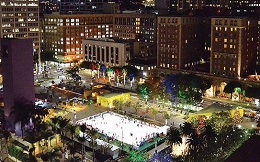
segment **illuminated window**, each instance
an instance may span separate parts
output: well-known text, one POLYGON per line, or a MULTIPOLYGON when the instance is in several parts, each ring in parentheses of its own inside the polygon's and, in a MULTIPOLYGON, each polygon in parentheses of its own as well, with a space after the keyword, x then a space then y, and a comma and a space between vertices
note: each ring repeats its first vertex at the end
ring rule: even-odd
POLYGON ((218 42, 218 38, 215 38, 215 42, 218 42))
POLYGON ((226 37, 224 40, 225 44, 227 41, 226 37))
POLYGON ((227 48, 227 44, 224 44, 224 48, 227 48))
POLYGON ((230 45, 231 50, 233 47, 233 45, 230 45))

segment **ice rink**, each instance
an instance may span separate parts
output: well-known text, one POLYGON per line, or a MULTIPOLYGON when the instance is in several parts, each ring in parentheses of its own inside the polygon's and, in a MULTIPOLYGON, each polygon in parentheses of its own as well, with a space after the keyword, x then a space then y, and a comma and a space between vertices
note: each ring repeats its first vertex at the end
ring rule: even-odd
POLYGON ((82 124, 86 124, 87 126, 91 126, 96 129, 101 133, 119 141, 123 141, 123 143, 126 143, 133 146, 137 150, 140 145, 140 144, 146 141, 151 138, 156 136, 157 133, 162 133, 166 134, 166 130, 170 127, 166 126, 161 127, 149 124, 132 118, 126 117, 123 116, 112 112, 106 112, 100 114, 79 120, 76 123, 80 125, 82 124))

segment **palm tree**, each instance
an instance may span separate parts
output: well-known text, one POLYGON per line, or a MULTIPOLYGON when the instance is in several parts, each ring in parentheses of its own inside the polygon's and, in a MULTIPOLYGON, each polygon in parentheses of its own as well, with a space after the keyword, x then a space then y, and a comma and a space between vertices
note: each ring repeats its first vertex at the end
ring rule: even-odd
POLYGON ((95 64, 92 62, 90 66, 91 72, 91 79, 93 76, 93 72, 95 69, 95 64))
MULTIPOLYGON (((61 135, 61 140, 62 138, 62 137, 64 134, 65 127, 67 126, 70 121, 70 119, 68 119, 60 117, 58 121, 59 129, 59 131, 61 135)), ((63 145, 64 147, 64 144, 62 141, 63 145)))
POLYGON ((134 79, 134 74, 130 73, 132 74, 129 75, 130 83, 131 88, 132 88, 134 79))
POLYGON ((119 69, 115 69, 115 72, 117 84, 117 87, 119 82, 119 77, 120 73, 119 69))
POLYGON ((74 136, 78 127, 77 125, 74 125, 70 123, 68 123, 67 127, 66 127, 71 136, 72 140, 74 139, 74 136))
POLYGON ((91 142, 92 152, 93 162, 95 161, 95 151, 96 139, 98 138, 97 135, 98 137, 98 132, 94 129, 93 128, 88 130, 88 134, 89 134, 91 138, 91 142))
POLYGON ((105 83, 105 76, 106 70, 107 70, 105 65, 103 63, 100 67, 100 69, 103 75, 104 81, 105 83))
POLYGON ((196 133, 195 129, 191 134, 189 138, 188 137, 187 142, 189 149, 189 156, 194 160, 196 161, 199 155, 199 154, 203 148, 203 141, 200 135, 196 133))
POLYGON ((81 138, 81 136, 78 136, 79 143, 80 141, 82 145, 82 156, 86 155, 85 154, 85 146, 86 136, 86 132, 87 128, 85 124, 83 124, 79 126, 80 130, 83 134, 81 138))
POLYGON ((125 87, 125 78, 127 74, 127 70, 126 69, 122 69, 121 73, 122 73, 123 78, 124 82, 123 81, 125 87))
POLYGON ((109 67, 107 70, 108 81, 110 82, 111 76, 113 72, 112 68, 109 67))
POLYGON ((98 63, 96 63, 96 67, 98 76, 98 80, 99 82, 99 78, 100 76, 99 77, 100 68, 100 64, 98 63))
POLYGON ((209 125, 207 125, 203 128, 206 128, 204 130, 201 134, 202 138, 203 137, 205 144, 206 148, 207 147, 211 140, 216 138, 213 138, 217 136, 215 132, 211 126, 209 125))
POLYGON ((173 144, 181 144, 182 142, 182 138, 180 133, 178 129, 172 126, 171 126, 168 132, 167 131, 166 140, 167 144, 172 148, 173 144))
POLYGON ((182 128, 181 126, 182 134, 185 136, 190 136, 194 131, 192 124, 188 122, 184 122, 182 128))
POLYGON ((20 123, 20 127, 22 132, 21 131, 22 138, 23 136, 25 124, 26 125, 30 123, 30 120, 33 116, 34 108, 35 108, 34 104, 26 99, 22 98, 21 98, 16 101, 15 102, 13 107, 12 108, 11 114, 14 114, 15 118, 15 123, 20 123))
MULTIPOLYGON (((6 146, 6 152, 8 156, 8 150, 9 144, 8 143, 10 142, 8 142, 11 137, 12 137, 10 132, 6 130, 3 130, 3 136, 5 139, 6 144, 7 148, 6 146)), ((0 151, 0 153, 1 153, 1 152, 0 151)))

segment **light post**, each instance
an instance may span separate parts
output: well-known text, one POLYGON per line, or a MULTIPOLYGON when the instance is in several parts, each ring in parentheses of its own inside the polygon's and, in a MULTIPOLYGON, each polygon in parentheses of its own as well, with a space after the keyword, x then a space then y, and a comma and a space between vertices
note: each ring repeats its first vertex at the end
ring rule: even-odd
POLYGON ((123 152, 123 126, 122 128, 121 126, 122 134, 122 141, 121 146, 122 148, 121 148, 123 152))

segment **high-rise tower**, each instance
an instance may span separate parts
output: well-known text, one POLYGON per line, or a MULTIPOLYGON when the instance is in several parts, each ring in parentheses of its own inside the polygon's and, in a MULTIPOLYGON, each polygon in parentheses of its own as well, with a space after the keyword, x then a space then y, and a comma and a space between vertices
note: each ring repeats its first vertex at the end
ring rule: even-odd
POLYGON ((40 46, 39 22, 39 5, 38 0, 1 0, 0 3, 0 34, 1 38, 29 38, 33 40, 33 46, 34 52, 39 52, 40 46))

